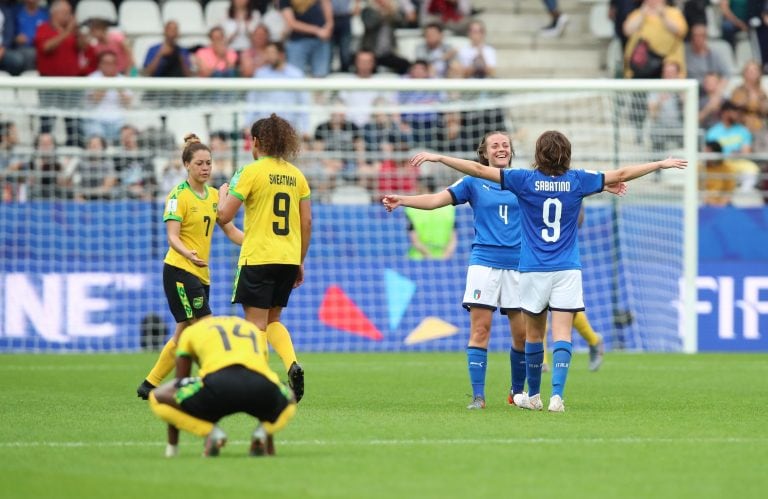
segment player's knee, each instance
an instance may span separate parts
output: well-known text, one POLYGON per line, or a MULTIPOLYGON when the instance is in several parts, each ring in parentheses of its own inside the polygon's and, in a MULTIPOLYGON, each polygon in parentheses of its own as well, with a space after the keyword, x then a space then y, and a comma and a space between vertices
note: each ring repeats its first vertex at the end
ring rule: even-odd
POLYGON ((296 411, 297 405, 295 402, 290 402, 280 414, 277 419, 273 422, 264 421, 263 424, 266 431, 271 435, 283 429, 294 416, 296 411))

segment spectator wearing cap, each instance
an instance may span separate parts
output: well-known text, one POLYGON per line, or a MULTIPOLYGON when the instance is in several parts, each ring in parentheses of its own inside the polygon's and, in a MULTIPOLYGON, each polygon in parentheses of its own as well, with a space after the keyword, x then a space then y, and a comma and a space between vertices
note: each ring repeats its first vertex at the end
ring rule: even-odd
POLYGON ((727 155, 740 154, 748 154, 752 152, 753 137, 750 131, 743 123, 743 109, 736 105, 731 101, 726 101, 722 104, 720 121, 708 129, 705 136, 706 142, 717 142, 721 145, 723 153, 727 155))

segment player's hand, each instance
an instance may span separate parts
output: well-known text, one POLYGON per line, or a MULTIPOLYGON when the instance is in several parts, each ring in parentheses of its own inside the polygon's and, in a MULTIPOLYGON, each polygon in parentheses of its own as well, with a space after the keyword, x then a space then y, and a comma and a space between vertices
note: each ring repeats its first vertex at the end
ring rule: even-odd
POLYGON ((207 263, 205 261, 198 257, 197 251, 193 250, 190 255, 188 259, 196 266, 199 267, 207 267, 207 263))
POLYGON ((440 155, 426 152, 420 152, 413 156, 410 161, 410 165, 415 167, 419 166, 425 162, 440 162, 440 155))
POLYGON ((614 194, 618 196, 622 196, 625 195, 628 189, 628 185, 624 182, 619 182, 612 184, 606 184, 604 187, 604 191, 614 194))
POLYGON ((303 284, 304 280, 304 267, 303 263, 302 263, 299 268, 299 272, 298 273, 295 281, 292 288, 296 288, 303 284))
POLYGON ((220 201, 228 195, 229 185, 226 181, 225 183, 220 186, 218 190, 219 192, 219 199, 220 201))
POLYGON ((385 195, 382 200, 382 203, 388 212, 391 212, 399 206, 401 205, 402 201, 399 195, 385 195))
POLYGON ((684 159, 674 158, 670 157, 660 162, 660 167, 663 169, 673 168, 682 169, 686 168, 688 164, 688 161, 684 159))

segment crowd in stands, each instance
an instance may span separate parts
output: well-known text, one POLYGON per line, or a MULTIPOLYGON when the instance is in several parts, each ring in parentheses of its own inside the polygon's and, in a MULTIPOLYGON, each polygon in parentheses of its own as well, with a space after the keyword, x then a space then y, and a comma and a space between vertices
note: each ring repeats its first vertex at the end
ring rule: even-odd
MULTIPOLYGON (((221 19, 209 27, 207 43, 181 44, 186 28, 178 19, 165 19, 161 39, 140 54, 115 21, 97 17, 75 20, 75 0, 0 0, 0 70, 12 75, 33 72, 42 76, 81 76, 90 78, 175 77, 282 79, 342 75, 362 80, 382 75, 414 79, 439 78, 491 78, 497 76, 497 55, 470 0, 231 0, 221 19), (420 39, 410 58, 398 48, 398 29, 420 30, 420 39), (363 35, 353 41, 352 20, 360 19, 363 35)), ((694 78, 700 83, 700 137, 707 171, 736 178, 733 183, 703 181, 702 188, 730 186, 735 190, 765 189, 768 154, 768 99, 761 83, 768 58, 768 1, 720 0, 714 19, 707 12, 712 0, 606 0, 624 53, 624 78, 694 78), (745 39, 761 49, 743 68, 734 67, 734 50, 745 39)), ((387 190, 414 192, 419 182, 401 161, 412 150, 426 148, 471 156, 479 131, 505 128, 510 117, 499 109, 453 112, 428 111, 430 104, 448 102, 453 96, 437 91, 339 91, 324 103, 331 111, 326 122, 313 123, 305 111, 315 97, 306 92, 277 90, 245 93, 243 101, 255 105, 266 103, 287 110, 281 113, 302 133, 305 154, 299 160, 321 195, 347 183, 367 188, 372 200, 387 190), (417 106, 418 111, 391 112, 395 106, 417 106)), ((93 112, 86 118, 41 116, 32 155, 22 159, 14 150, 18 140, 13 121, 0 122, 0 171, 4 200, 63 196, 73 199, 129 198, 154 200, 185 173, 176 159, 160 167, 149 159, 154 150, 139 147, 141 131, 126 118, 125 111, 152 96, 150 91, 138 96, 129 91, 112 89, 66 94, 41 89, 39 99, 41 108, 74 109, 84 105, 93 112), (80 157, 58 157, 53 132, 60 118, 66 131, 65 147, 82 149, 80 157), (43 172, 33 184, 34 172, 43 172)), ((639 139, 655 154, 682 148, 682 99, 675 92, 653 92, 635 97, 632 106, 639 139), (650 128, 647 138, 640 130, 650 128)), ((242 131, 212 132, 211 144, 226 167, 216 174, 216 181, 225 181, 234 169, 242 131)), ((568 19, 554 0, 543 1, 552 18, 540 35, 561 36, 568 19)), ((244 123, 262 117, 262 113, 247 113, 244 123)), ((728 192, 715 198, 730 199, 728 192)), ((113 0, 118 12, 121 0, 113 0)))

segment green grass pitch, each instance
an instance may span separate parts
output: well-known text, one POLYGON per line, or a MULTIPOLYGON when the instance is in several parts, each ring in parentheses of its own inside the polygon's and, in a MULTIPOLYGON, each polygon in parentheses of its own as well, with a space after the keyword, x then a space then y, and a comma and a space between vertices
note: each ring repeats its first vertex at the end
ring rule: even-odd
MULTIPOLYGON (((575 355, 566 390, 566 414, 530 413, 506 405, 509 374, 507 355, 496 353, 490 355, 486 410, 467 411, 469 389, 463 353, 302 354, 308 391, 293 422, 276 437, 277 457, 249 458, 246 451, 253 422, 241 414, 221 422, 230 439, 219 458, 201 459, 202 440, 184 434, 178 459, 163 459, 165 428, 133 391, 155 359, 155 354, 109 355, 3 355, 0 359, 0 498, 313 498, 448 498, 554 497, 765 498, 768 490, 768 355, 608 354, 601 372, 589 373, 585 354, 575 355)), ((543 393, 548 400, 550 376, 544 374, 543 393)))

